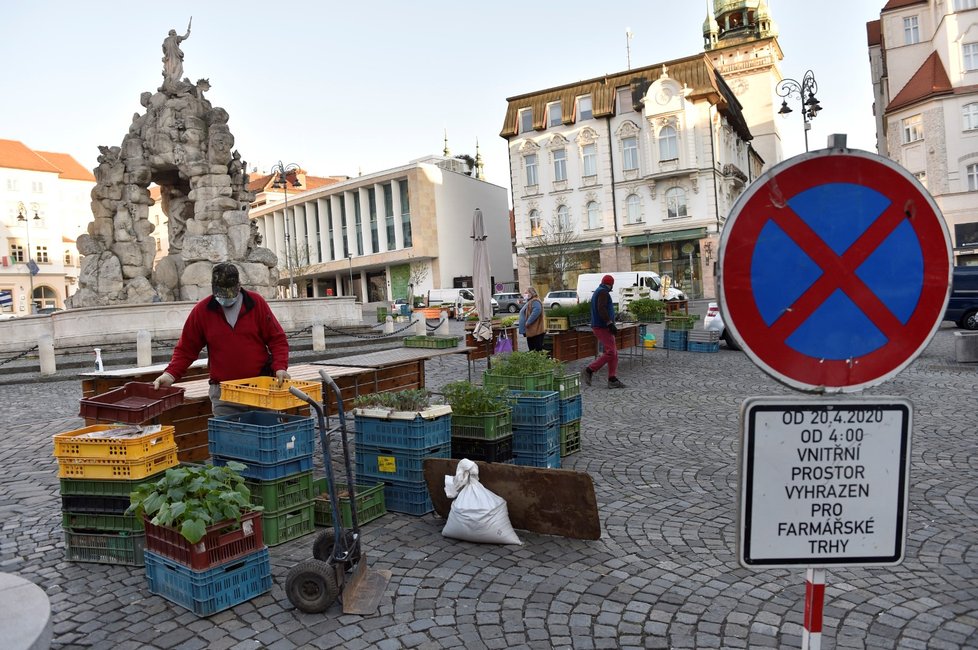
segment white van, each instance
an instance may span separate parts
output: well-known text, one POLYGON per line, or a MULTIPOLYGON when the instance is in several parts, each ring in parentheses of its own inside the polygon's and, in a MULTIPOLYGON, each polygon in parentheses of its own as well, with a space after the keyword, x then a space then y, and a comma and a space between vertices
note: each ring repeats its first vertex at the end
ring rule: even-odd
POLYGON ((654 272, 644 271, 633 271, 629 272, 597 273, 581 274, 578 278, 577 291, 580 302, 590 301, 593 293, 605 275, 611 275, 614 279, 614 283, 611 293, 612 300, 617 306, 620 302, 620 290, 627 287, 637 287, 649 289, 651 298, 658 300, 688 299, 685 293, 672 287, 668 288, 663 296, 660 276, 654 272))
MULTIPOLYGON (((428 307, 438 307, 444 305, 448 307, 449 316, 458 318, 460 315, 455 313, 455 307, 461 297, 463 312, 467 312, 474 308, 475 298, 473 288, 446 288, 444 289, 431 289, 428 293, 428 307)), ((492 303, 493 314, 497 313, 499 306, 498 301, 493 298, 492 303)))

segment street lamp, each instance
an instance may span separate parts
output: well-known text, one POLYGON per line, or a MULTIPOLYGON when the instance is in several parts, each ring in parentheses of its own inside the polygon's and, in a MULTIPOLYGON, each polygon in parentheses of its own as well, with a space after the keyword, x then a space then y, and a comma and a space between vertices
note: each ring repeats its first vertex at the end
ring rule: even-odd
POLYGON ((349 264, 349 270, 350 290, 351 294, 355 296, 352 267, 353 254, 349 252, 348 256, 349 264))
MULTIPOLYGON (((27 218, 26 214, 27 208, 23 202, 19 202, 18 207, 18 215, 17 220, 25 224, 27 251, 27 265, 29 273, 30 293, 30 313, 35 313, 34 292, 33 276, 37 273, 37 267, 31 256, 31 247, 29 235, 29 225, 31 220, 27 218)), ((41 219, 38 213, 37 204, 32 204, 34 214, 33 221, 40 221, 41 219)))
POLYGON ((273 189, 284 189, 284 214, 285 228, 286 262, 289 278, 289 297, 294 298, 296 294, 291 255, 290 237, 287 196, 288 186, 290 182, 288 178, 290 174, 294 177, 291 183, 294 188, 302 187, 296 172, 302 171, 299 165, 292 163, 284 166, 280 159, 273 167, 271 171, 275 179, 272 185, 273 189))
MULTIPOLYGON (((795 97, 801 100, 805 139, 805 145, 806 153, 809 149, 808 144, 808 132, 811 128, 810 123, 822 109, 815 95, 817 91, 817 84, 813 72, 808 70, 800 83, 796 80, 787 78, 778 83, 776 91, 781 98, 795 97)), ((779 114, 786 115, 792 112, 784 98, 779 114)))

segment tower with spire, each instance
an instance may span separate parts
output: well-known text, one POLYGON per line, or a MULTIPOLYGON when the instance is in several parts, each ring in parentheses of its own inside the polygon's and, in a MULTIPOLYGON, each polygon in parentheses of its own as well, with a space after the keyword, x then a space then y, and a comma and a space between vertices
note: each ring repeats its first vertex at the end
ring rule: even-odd
POLYGON ((707 14, 703 26, 704 49, 740 101, 751 132, 755 136, 752 145, 765 161, 765 170, 784 158, 777 116, 778 101, 775 89, 782 77, 780 66, 783 55, 778 42, 778 28, 772 17, 768 0, 707 0, 707 14))

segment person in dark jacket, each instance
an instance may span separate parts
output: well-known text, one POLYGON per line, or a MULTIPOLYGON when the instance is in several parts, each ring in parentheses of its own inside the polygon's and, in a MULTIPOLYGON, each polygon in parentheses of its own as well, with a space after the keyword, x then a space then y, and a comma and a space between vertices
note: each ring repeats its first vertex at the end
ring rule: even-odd
POLYGON ((546 333, 542 302, 539 297, 538 293, 533 287, 529 287, 524 293, 525 302, 520 311, 518 325, 518 332, 527 338, 528 351, 544 351, 544 339, 546 333))
POLYGON ((597 359, 582 370, 583 379, 589 387, 592 383, 593 374, 607 363, 608 369, 608 388, 624 388, 625 386, 617 377, 618 354, 615 337, 617 330, 614 307, 610 292, 614 284, 614 278, 606 273, 597 289, 593 292, 591 302, 591 325, 593 333, 602 346, 604 352, 597 359))
POLYGON ((212 295, 198 302, 190 312, 167 369, 154 381, 154 388, 168 387, 181 378, 189 367, 198 357, 203 347, 207 345, 210 382, 209 394, 215 418, 254 409, 254 407, 221 401, 220 382, 244 379, 265 375, 274 376, 280 383, 291 377, 287 373, 289 348, 285 332, 265 300, 259 294, 241 289, 238 270, 234 264, 226 262, 214 266, 212 272, 212 295))

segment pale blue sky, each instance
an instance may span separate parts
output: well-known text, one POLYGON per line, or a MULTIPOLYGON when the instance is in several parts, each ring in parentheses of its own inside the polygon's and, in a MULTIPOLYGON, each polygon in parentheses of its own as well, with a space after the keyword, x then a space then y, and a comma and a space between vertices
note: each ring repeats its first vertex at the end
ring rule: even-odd
MULTIPOLYGON (((707 11, 705 0, 654 1, 600 4, 589 0, 554 2, 454 2, 440 1, 282 2, 174 0, 159 2, 100 0, 37 0, 7 4, 0 27, 0 58, 4 63, 4 99, 0 104, 0 138, 18 140, 35 149, 70 153, 88 168, 94 167, 100 144, 120 145, 143 91, 155 91, 162 81, 161 43, 171 27, 182 34, 193 14, 192 36, 182 44, 187 78, 210 78, 209 101, 229 111, 231 129, 243 159, 265 171, 278 160, 298 163, 315 176, 378 172, 442 150, 443 130, 447 129, 452 154, 473 153, 478 137, 489 181, 509 188, 506 142, 499 137, 508 97, 626 69, 625 29, 632 29, 631 60, 634 68, 702 52, 701 27, 707 11)), ((829 133, 849 133, 849 146, 876 151, 865 22, 877 18, 885 0, 769 0, 784 55, 782 74, 800 80, 808 68, 815 72, 822 109, 809 135, 813 149, 823 145, 829 133)), ((782 124, 786 156, 803 152, 802 118, 797 110, 782 124)))

